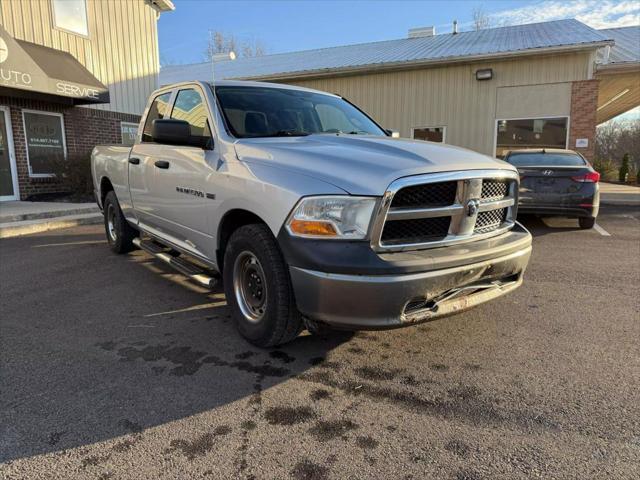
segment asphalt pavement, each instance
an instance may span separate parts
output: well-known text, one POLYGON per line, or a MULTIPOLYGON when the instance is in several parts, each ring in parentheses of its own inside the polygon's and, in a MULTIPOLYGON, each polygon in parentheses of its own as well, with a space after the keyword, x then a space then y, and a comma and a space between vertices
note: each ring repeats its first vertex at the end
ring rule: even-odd
POLYGON ((0 478, 157 479, 227 478, 252 479, 389 479, 636 478, 640 477, 640 209, 606 207, 601 212, 598 230, 580 231, 573 220, 525 218, 523 222, 534 234, 533 257, 522 287, 514 293, 460 315, 410 328, 383 332, 337 333, 323 337, 305 335, 281 348, 263 351, 244 342, 235 331, 220 291, 208 293, 138 250, 122 257, 109 252, 101 226, 86 226, 0 240, 0 478))

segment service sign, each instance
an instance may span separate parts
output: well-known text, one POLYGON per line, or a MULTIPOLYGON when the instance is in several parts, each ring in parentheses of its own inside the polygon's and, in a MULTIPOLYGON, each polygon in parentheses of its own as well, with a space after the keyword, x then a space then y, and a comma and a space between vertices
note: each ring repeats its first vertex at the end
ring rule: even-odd
MULTIPOLYGON (((95 78, 95 85, 86 85, 81 81, 65 80, 47 75, 46 71, 51 71, 51 65, 39 65, 28 52, 35 46, 17 41, 12 37, 0 25, 0 86, 77 99, 79 103, 104 103, 109 101, 109 91, 95 78)), ((48 49, 51 53, 48 59, 40 61, 47 63, 64 62, 69 65, 68 75, 72 80, 76 76, 80 79, 93 78, 88 71, 76 60, 67 53, 53 49, 48 49)))

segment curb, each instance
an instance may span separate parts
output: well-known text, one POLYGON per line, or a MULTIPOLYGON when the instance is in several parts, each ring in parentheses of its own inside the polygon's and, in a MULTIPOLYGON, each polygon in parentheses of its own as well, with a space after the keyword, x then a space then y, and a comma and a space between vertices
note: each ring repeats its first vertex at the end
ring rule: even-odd
POLYGON ((0 238, 8 238, 53 230, 73 227, 83 225, 89 225, 98 224, 103 222, 103 217, 101 213, 89 213, 73 215, 69 215, 52 218, 48 218, 33 220, 0 223, 0 238))
POLYGON ((600 202, 600 206, 619 206, 636 207, 640 207, 640 199, 636 200, 613 199, 609 199, 603 200, 601 197, 600 202))
POLYGON ((0 216, 0 225, 7 223, 11 223, 28 221, 63 217, 81 215, 100 212, 99 208, 95 205, 87 207, 81 207, 73 209, 64 210, 56 210, 34 213, 16 214, 12 215, 0 216))

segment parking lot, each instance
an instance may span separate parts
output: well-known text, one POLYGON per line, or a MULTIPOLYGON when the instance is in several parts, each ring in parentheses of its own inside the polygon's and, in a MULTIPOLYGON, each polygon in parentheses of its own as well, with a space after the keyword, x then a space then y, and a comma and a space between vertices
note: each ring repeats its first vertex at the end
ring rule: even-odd
POLYGON ((325 337, 304 335, 289 345, 266 352, 251 346, 234 332, 221 291, 208 293, 139 251, 120 257, 109 252, 101 226, 87 226, 0 241, 0 478, 17 478, 292 478, 296 479, 423 478, 637 478, 640 474, 640 321, 638 288, 640 279, 640 209, 608 207, 602 210, 598 230, 580 231, 571 220, 522 219, 534 236, 534 252, 523 287, 513 294, 457 316, 411 328, 382 332, 338 333, 325 337))

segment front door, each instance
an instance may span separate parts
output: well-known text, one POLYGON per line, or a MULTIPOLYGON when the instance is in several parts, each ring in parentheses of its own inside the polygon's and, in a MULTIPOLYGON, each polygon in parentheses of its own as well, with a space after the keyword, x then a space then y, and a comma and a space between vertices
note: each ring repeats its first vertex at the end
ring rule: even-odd
POLYGON ((9 111, 8 107, 0 106, 0 201, 19 200, 19 194, 16 168, 9 111))
POLYGON ((210 148, 203 148, 192 146, 164 146, 164 151, 170 151, 170 158, 166 158, 164 168, 155 167, 152 191, 156 199, 155 210, 159 227, 178 241, 186 243, 199 255, 205 255, 213 244, 209 230, 209 215, 212 205, 210 192, 206 188, 207 180, 213 171, 209 164, 215 164, 214 158, 218 153, 210 149, 213 145, 207 106, 199 87, 186 87, 177 91, 171 112, 170 118, 189 122, 192 137, 199 137, 203 142, 207 140, 210 148))

